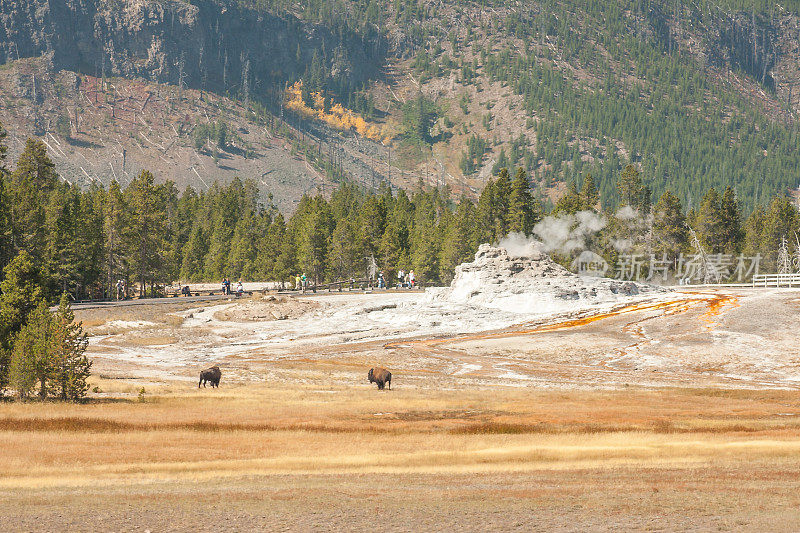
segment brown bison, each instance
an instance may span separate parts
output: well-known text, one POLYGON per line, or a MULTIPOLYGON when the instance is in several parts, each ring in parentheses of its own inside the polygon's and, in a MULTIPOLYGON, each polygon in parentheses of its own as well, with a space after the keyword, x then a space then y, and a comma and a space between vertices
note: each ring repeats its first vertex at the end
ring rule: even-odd
POLYGON ((218 366, 214 366, 204 370, 200 372, 200 380, 198 385, 198 389, 202 384, 205 388, 206 381, 213 387, 218 387, 220 382, 221 374, 220 368, 218 366))
POLYGON ((391 390, 391 383, 392 375, 389 371, 384 368, 379 367, 370 369, 368 375, 368 379, 370 383, 377 383, 378 389, 382 391, 387 384, 391 390))

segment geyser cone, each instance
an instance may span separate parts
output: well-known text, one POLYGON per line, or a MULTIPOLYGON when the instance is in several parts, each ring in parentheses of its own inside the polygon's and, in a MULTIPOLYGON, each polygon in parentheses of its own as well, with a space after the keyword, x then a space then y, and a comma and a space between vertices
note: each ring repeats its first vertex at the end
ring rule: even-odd
POLYGON ((601 278, 582 277, 574 274, 552 261, 548 255, 533 247, 526 250, 525 255, 511 256, 505 248, 483 244, 479 248, 473 261, 458 266, 451 286, 437 295, 438 299, 475 306, 494 308, 517 313, 532 314, 566 311, 594 304, 619 301, 649 292, 662 292, 661 288, 639 283, 601 278))

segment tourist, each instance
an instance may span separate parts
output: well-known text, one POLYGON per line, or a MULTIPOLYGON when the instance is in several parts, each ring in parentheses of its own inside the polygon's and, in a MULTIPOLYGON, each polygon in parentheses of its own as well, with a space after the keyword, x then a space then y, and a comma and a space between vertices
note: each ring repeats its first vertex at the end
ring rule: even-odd
POLYGON ((409 272, 409 276, 410 288, 415 288, 415 274, 413 269, 409 272))

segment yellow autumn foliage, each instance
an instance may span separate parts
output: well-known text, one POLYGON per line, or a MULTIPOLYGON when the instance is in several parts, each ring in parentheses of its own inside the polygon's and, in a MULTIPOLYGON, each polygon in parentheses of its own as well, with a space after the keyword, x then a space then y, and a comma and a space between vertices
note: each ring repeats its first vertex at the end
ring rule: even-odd
POLYGON ((306 117, 321 120, 334 128, 344 131, 354 130, 360 135, 374 141, 385 142, 391 140, 392 136, 385 127, 381 128, 370 124, 361 116, 338 103, 331 105, 328 114, 324 109, 324 98, 320 92, 311 93, 314 107, 309 107, 303 100, 302 95, 303 83, 301 79, 286 90, 285 101, 286 107, 306 117))

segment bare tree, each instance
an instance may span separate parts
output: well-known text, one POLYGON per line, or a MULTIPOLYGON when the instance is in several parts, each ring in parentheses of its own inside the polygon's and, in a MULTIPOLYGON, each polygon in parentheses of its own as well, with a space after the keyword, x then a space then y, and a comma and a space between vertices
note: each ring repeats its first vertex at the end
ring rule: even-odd
POLYGON ((227 49, 225 52, 223 66, 223 90, 227 90, 227 80, 228 60, 228 56, 227 49))
POLYGON ((250 63, 249 59, 246 59, 243 64, 242 77, 242 87, 241 87, 244 106, 248 108, 249 102, 249 73, 250 63))
POLYGON ((185 72, 185 52, 182 51, 180 58, 178 62, 178 81, 179 95, 179 99, 182 99, 183 95, 184 84, 185 72))

